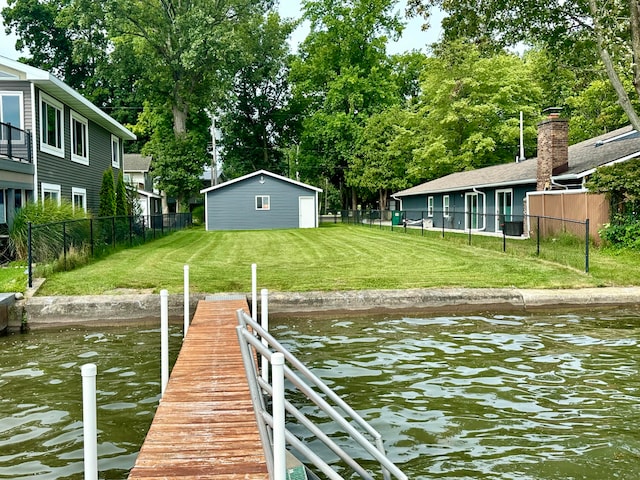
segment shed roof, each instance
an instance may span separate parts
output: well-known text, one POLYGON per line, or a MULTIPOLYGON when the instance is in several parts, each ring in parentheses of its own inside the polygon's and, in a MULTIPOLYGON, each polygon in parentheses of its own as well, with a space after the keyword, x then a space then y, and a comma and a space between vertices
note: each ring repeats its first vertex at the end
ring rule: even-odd
MULTIPOLYGON (((598 167, 628 160, 640 156, 640 134, 629 125, 620 129, 580 142, 569 147, 569 169, 560 175, 554 177, 555 180, 579 179, 592 173, 598 167)), ((455 173, 421 184, 394 194, 393 197, 400 197, 432 193, 462 190, 473 188, 499 187, 504 186, 536 183, 537 167, 537 158, 532 158, 521 162, 504 164, 455 173)))
POLYGON ((142 172, 142 173, 150 171, 150 166, 152 158, 151 156, 144 156, 140 154, 125 154, 123 158, 123 170, 126 172, 142 172))
POLYGON ((135 140, 136 136, 125 127, 101 110, 75 90, 48 72, 5 57, 0 55, 0 66, 4 74, 0 76, 0 81, 7 81, 24 80, 36 85, 43 91, 51 95, 67 105, 80 114, 105 128, 109 132, 128 140, 135 140))
POLYGON ((258 170, 258 171, 233 179, 214 186, 209 187, 200 191, 200 193, 206 193, 211 191, 218 190, 235 183, 241 182, 250 178, 262 175, 268 176, 273 178, 299 186, 305 188, 313 190, 317 192, 322 192, 323 190, 319 188, 297 181, 288 178, 265 170, 258 170))

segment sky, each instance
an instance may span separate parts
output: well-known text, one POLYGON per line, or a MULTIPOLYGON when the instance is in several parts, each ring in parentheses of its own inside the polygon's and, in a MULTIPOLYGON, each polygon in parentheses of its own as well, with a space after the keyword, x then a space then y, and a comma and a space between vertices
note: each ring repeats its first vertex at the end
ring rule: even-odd
MULTIPOLYGON (((440 32, 439 24, 441 19, 439 16, 435 16, 431 22, 436 26, 425 32, 421 30, 421 20, 415 19, 408 24, 401 38, 396 42, 389 45, 388 53, 392 54, 396 53, 400 53, 414 49, 424 51, 426 46, 438 40, 440 32)), ((16 60, 20 55, 14 48, 16 37, 13 35, 9 36, 5 33, 4 24, 0 25, 0 55, 16 60)), ((299 18, 301 14, 300 9, 300 0, 280 0, 279 11, 283 17, 299 18)), ((295 49, 297 44, 304 39, 309 30, 309 26, 302 24, 293 34, 291 40, 292 48, 295 49)), ((404 1, 399 2, 398 11, 404 12, 404 1)), ((0 0, 0 10, 6 6, 6 0, 0 0)))

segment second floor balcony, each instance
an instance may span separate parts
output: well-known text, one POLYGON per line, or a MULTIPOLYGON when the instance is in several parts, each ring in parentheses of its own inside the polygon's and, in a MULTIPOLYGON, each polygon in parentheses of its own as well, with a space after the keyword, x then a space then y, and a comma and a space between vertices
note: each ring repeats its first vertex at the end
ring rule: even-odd
POLYGON ((10 124, 0 122, 0 158, 7 158, 15 161, 27 163, 32 163, 32 151, 31 132, 20 129, 15 127, 10 124))

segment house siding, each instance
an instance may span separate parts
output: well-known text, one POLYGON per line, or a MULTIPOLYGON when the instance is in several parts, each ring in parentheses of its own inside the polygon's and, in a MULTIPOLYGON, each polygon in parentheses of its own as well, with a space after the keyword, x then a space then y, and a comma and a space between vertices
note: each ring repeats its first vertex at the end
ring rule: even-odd
POLYGON ((208 230, 244 230, 298 228, 299 224, 299 196, 317 196, 315 191, 271 177, 263 174, 264 183, 260 183, 260 176, 251 177, 239 182, 206 193, 207 219, 208 230), (270 199, 270 210, 256 210, 255 197, 268 195, 270 199))
MULTIPOLYGON (((42 183, 60 185, 62 198, 68 201, 72 201, 72 188, 81 188, 86 190, 87 211, 98 213, 99 205, 99 195, 104 171, 109 168, 113 168, 115 179, 119 174, 119 170, 111 166, 111 133, 92 121, 88 119, 88 152, 89 164, 85 165, 71 160, 71 133, 70 129, 71 109, 64 105, 64 158, 40 150, 40 115, 39 108, 37 108, 37 129, 38 181, 39 198, 41 198, 42 183)), ((39 105, 39 92, 38 92, 36 105, 39 105)), ((119 146, 122 150, 122 140, 119 146)))

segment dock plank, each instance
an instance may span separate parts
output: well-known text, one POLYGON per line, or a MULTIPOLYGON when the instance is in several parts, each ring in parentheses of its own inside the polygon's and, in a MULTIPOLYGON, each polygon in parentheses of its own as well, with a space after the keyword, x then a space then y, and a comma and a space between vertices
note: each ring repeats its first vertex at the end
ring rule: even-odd
POLYGON ((269 478, 236 333, 236 310, 241 309, 247 310, 247 300, 218 300, 214 301, 200 301, 188 332, 151 426, 128 478, 130 480, 237 480, 265 480, 269 478))

